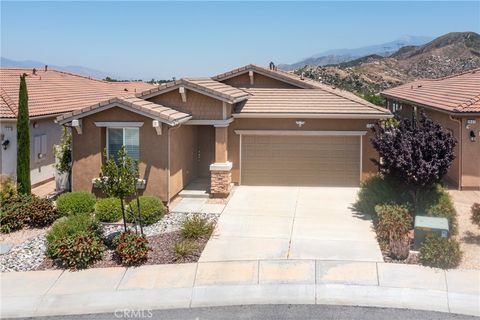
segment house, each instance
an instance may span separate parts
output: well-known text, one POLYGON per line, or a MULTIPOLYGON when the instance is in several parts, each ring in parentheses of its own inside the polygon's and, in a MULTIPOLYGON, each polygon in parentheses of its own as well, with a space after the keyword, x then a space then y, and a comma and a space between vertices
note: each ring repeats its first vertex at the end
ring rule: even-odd
POLYGON ((231 71, 208 78, 183 78, 128 97, 117 97, 57 117, 59 123, 73 128, 73 190, 95 190, 95 179, 101 170, 104 148, 111 157, 124 144, 131 156, 139 160, 140 178, 146 181, 144 193, 161 197, 165 201, 169 201, 191 182, 206 177, 211 182, 210 191, 214 198, 228 195, 232 183, 244 185, 293 185, 358 186, 361 180, 376 169, 370 160, 376 154, 369 141, 370 137, 369 128, 373 122, 393 116, 388 110, 374 105, 354 95, 293 74, 255 65, 248 65, 231 71))
POLYGON ((62 127, 55 122, 55 118, 60 114, 90 105, 113 97, 131 94, 152 88, 155 86, 141 82, 121 82, 115 83, 97 80, 82 76, 55 70, 50 70, 46 67, 42 70, 15 68, 0 68, 0 138, 1 142, 0 163, 0 174, 15 178, 16 174, 17 141, 16 121, 18 106, 20 75, 27 74, 26 78, 29 101, 30 129, 30 155, 31 181, 34 186, 50 181, 54 178, 54 168, 55 158, 53 152, 53 146, 59 143, 62 131, 62 127))
POLYGON ((382 96, 386 98, 386 106, 395 114, 412 119, 417 117, 420 112, 424 112, 431 118, 452 132, 458 142, 455 151, 456 157, 446 177, 446 182, 452 186, 464 190, 480 190, 480 69, 470 71, 443 78, 431 80, 420 80, 405 84, 382 92, 382 96))

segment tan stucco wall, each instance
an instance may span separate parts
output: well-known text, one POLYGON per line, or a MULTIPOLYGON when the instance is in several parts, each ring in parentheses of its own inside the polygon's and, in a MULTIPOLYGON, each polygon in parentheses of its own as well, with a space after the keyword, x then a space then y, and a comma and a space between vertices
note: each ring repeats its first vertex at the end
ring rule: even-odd
POLYGON ((167 127, 163 125, 162 135, 157 135, 155 130, 151 125, 151 119, 138 114, 127 111, 121 108, 116 107, 82 118, 82 134, 78 135, 73 129, 73 191, 94 191, 92 187, 92 179, 98 176, 101 170, 104 149, 106 144, 106 129, 96 127, 94 121, 111 121, 109 122, 121 121, 144 122, 143 126, 140 129, 140 162, 139 166, 140 172, 140 178, 146 179, 147 183, 144 192, 145 194, 157 196, 166 202, 167 196, 168 132, 167 127))
POLYGON ((179 192, 190 182, 197 177, 197 163, 196 158, 198 138, 197 126, 189 125, 183 125, 178 128, 170 129, 170 147, 171 153, 170 190, 170 196, 171 198, 179 192))
POLYGON ((174 109, 180 111, 188 113, 192 115, 193 119, 223 119, 223 105, 222 101, 201 94, 187 89, 186 92, 186 102, 182 101, 179 91, 178 89, 153 97, 148 100, 174 109))
POLYGON ((377 157, 377 154, 371 145, 370 140, 372 136, 370 131, 366 127, 368 123, 374 123, 376 120, 352 120, 312 119, 304 119, 305 123, 300 129, 294 122, 299 119, 241 119, 237 118, 229 127, 228 144, 228 159, 233 163, 232 174, 232 180, 235 184, 239 182, 239 152, 240 136, 233 131, 238 130, 294 130, 298 131, 302 130, 311 131, 309 130, 336 131, 367 131, 366 135, 362 137, 362 176, 365 177, 378 171, 370 159, 377 157))
POLYGON ((251 88, 279 88, 300 89, 295 86, 282 81, 276 80, 254 72, 254 83, 252 86, 250 83, 250 79, 248 72, 225 80, 224 79, 223 83, 236 87, 251 88))

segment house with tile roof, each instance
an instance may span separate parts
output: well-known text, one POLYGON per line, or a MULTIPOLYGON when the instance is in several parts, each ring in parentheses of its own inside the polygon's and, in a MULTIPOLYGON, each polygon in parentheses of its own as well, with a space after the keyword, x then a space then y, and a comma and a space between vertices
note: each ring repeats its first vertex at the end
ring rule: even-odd
POLYGON ((369 126, 377 120, 393 117, 391 112, 368 102, 350 93, 288 73, 255 65, 248 65, 225 73, 208 78, 185 78, 128 96, 112 98, 59 116, 57 120, 60 124, 73 128, 73 165, 72 184, 75 191, 96 191, 95 184, 103 162, 103 149, 111 158, 123 144, 130 155, 139 161, 140 177, 144 182, 142 193, 157 196, 168 202, 187 186, 201 179, 208 181, 211 197, 224 197, 228 195, 232 184, 253 185, 357 186, 366 176, 377 171, 370 160, 376 154, 370 143, 369 126))
POLYGON ((15 177, 16 173, 17 140, 16 121, 18 109, 20 74, 27 74, 26 79, 29 99, 30 133, 31 182, 35 186, 49 181, 54 178, 55 171, 54 167, 55 159, 53 152, 53 146, 59 143, 62 131, 62 127, 55 121, 56 117, 66 112, 89 106, 104 100, 127 95, 132 95, 152 88, 155 86, 141 82, 108 82, 56 70, 50 70, 46 67, 42 70, 38 70, 19 68, 0 68, 0 138, 2 146, 0 156, 0 174, 15 177))
POLYGON ((412 119, 416 118, 420 112, 424 112, 431 118, 450 130, 457 140, 456 157, 446 177, 448 183, 457 188, 467 190, 471 189, 476 190, 480 189, 480 69, 477 69, 443 78, 430 80, 420 80, 409 83, 385 91, 380 94, 386 98, 386 107, 396 114, 412 119))

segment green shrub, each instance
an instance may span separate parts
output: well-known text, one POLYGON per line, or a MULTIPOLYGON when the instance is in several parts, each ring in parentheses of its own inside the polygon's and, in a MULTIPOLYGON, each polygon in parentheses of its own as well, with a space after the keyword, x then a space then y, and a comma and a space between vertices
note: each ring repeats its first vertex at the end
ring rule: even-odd
POLYGON ((99 233, 99 224, 97 219, 90 214, 79 214, 61 218, 53 224, 51 229, 48 233, 46 237, 47 241, 47 253, 51 258, 56 258, 58 254, 58 249, 57 247, 59 243, 58 240, 71 237, 80 234, 87 233, 93 236, 97 236, 99 233))
POLYGON ((31 196, 23 194, 18 194, 1 203, 0 208, 0 231, 3 233, 9 233, 21 229, 25 225, 27 218, 27 209, 31 201, 31 196))
POLYGON ((400 205, 392 204, 388 204, 384 205, 376 206, 376 212, 378 216, 378 219, 376 227, 377 236, 380 241, 388 241, 388 242, 392 239, 399 239, 405 236, 412 228, 412 218, 408 211, 406 207, 400 205))
POLYGON ((101 258, 105 248, 101 239, 91 232, 85 231, 84 231, 55 240, 56 254, 56 258, 61 261, 62 266, 72 269, 81 269, 86 268, 101 258))
POLYGON ((71 192, 60 195, 56 202, 57 208, 59 212, 62 216, 86 213, 90 213, 94 212, 95 204, 95 196, 88 192, 71 192))
POLYGON ((473 223, 479 226, 480 228, 480 203, 474 203, 471 208, 471 219, 472 223, 473 223))
POLYGON ((34 227, 44 227, 49 225, 53 223, 59 216, 58 212, 54 206, 51 200, 44 198, 33 196, 31 201, 26 209, 26 222, 29 226, 34 227))
POLYGON ((437 192, 437 197, 436 201, 427 208, 425 212, 427 216, 438 217, 442 217, 447 218, 449 225, 449 230, 451 235, 455 235, 458 233, 458 229, 457 214, 453 203, 450 196, 447 191, 441 188, 437 192))
POLYGON ((148 240, 142 235, 136 233, 128 232, 123 232, 120 236, 116 238, 114 242, 116 246, 116 252, 121 261, 122 265, 129 266, 138 265, 143 263, 147 261, 149 248, 148 244, 148 240))
POLYGON ((95 214, 98 219, 103 222, 116 222, 122 219, 122 210, 120 202, 120 199, 111 197, 109 198, 97 199, 95 206, 95 214))
POLYGON ((172 249, 175 259, 175 260, 180 261, 187 259, 188 257, 196 254, 199 248, 197 244, 193 241, 188 239, 184 239, 175 243, 172 249))
POLYGON ((358 193, 358 199, 354 206, 355 210, 359 212, 364 214, 368 214, 374 216, 376 215, 375 206, 390 203, 400 203, 400 196, 397 190, 393 186, 390 182, 380 175, 375 175, 362 182, 360 189, 358 193))
MULTIPOLYGON (((142 224, 147 225, 153 224, 158 221, 163 217, 164 211, 164 207, 163 203, 159 198, 150 196, 141 196, 139 198, 141 213, 141 220, 142 224)), ((130 204, 136 217, 138 217, 138 207, 135 198, 130 204)), ((134 218, 128 213, 126 218, 127 222, 134 222, 134 218)))
POLYGON ((208 219, 197 216, 193 216, 186 219, 183 223, 181 229, 182 236, 187 239, 196 239, 204 237, 210 237, 214 229, 213 223, 209 222, 208 219))
POLYGON ((436 236, 429 236, 422 244, 419 250, 420 254, 420 260, 421 264, 427 266, 440 268, 444 269, 448 269, 457 267, 460 263, 462 258, 462 254, 459 243, 453 238, 443 238, 436 236))
POLYGON ((17 196, 17 192, 15 184, 11 178, 2 176, 0 178, 0 203, 1 205, 5 204, 10 201, 11 198, 15 198, 17 196))

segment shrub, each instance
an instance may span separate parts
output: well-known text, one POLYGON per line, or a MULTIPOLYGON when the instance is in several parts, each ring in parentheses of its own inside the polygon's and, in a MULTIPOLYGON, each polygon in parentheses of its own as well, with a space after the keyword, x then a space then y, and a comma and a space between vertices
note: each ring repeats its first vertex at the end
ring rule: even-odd
POLYGON ((23 194, 19 194, 10 198, 6 201, 2 202, 0 206, 0 231, 3 233, 9 233, 21 229, 25 224, 27 217, 26 212, 31 200, 31 196, 23 194))
POLYGON ((197 252, 199 247, 198 246, 194 241, 188 239, 184 239, 175 243, 172 249, 174 254, 175 260, 184 260, 193 255, 197 252))
POLYGON ((440 187, 440 191, 438 191, 438 198, 436 202, 426 209, 426 215, 434 217, 442 217, 447 218, 449 225, 449 231, 451 235, 457 235, 458 229, 457 214, 453 203, 450 196, 447 191, 440 187))
POLYGON ((471 219, 472 223, 473 223, 479 226, 480 228, 480 203, 474 203, 471 208, 471 214, 472 212, 471 219))
POLYGON ((462 254, 459 243, 453 238, 443 238, 436 236, 429 236, 422 244, 419 250, 420 254, 420 261, 423 265, 427 266, 440 268, 444 269, 448 269, 457 267, 461 263, 462 254))
POLYGON ((2 176, 1 178, 0 176, 0 204, 3 204, 2 205, 6 203, 17 196, 17 192, 15 184, 11 178, 2 176))
POLYGON ((392 184, 380 175, 376 175, 371 177, 362 183, 360 189, 358 193, 358 199, 354 206, 355 210, 364 214, 368 214, 374 216, 376 215, 375 206, 390 203, 399 203, 399 196, 397 191, 393 188, 392 184))
POLYGON ((44 198, 33 196, 28 206, 24 209, 28 212, 26 212, 26 222, 29 226, 34 227, 44 227, 49 225, 53 223, 59 216, 58 212, 53 205, 51 200, 44 198))
POLYGON ((57 247, 59 243, 58 240, 66 238, 77 235, 77 234, 86 233, 90 234, 92 236, 97 236, 99 233, 99 224, 97 219, 90 214, 83 213, 62 218, 58 220, 53 224, 51 229, 48 233, 46 237, 47 241, 47 253, 51 258, 56 258, 58 254, 58 249, 57 247))
POLYGON ((410 245, 410 239, 408 234, 412 226, 412 218, 406 207, 392 204, 388 205, 376 206, 376 210, 378 217, 378 221, 376 227, 379 242, 388 243, 388 246, 391 256, 396 259, 405 259, 408 257, 410 245))
POLYGON ((75 214, 90 213, 94 212, 95 203, 95 199, 94 195, 88 192, 71 192, 69 193, 64 193, 57 199, 56 203, 59 213, 63 216, 75 214))
POLYGON ((129 266, 138 265, 143 263, 147 261, 149 248, 148 244, 148 240, 142 235, 136 233, 128 232, 123 232, 120 236, 116 238, 114 242, 116 245, 116 252, 121 261, 122 265, 129 266))
POLYGON ((60 260, 63 266, 72 269, 81 269, 86 268, 101 258, 105 248, 101 239, 93 233, 85 231, 82 231, 75 234, 71 235, 55 240, 56 254, 56 258, 60 260))
MULTIPOLYGON (((154 223, 158 221, 163 217, 164 211, 164 207, 163 203, 159 198, 150 196, 141 196, 139 198, 141 213, 141 223, 144 225, 149 225, 154 223)), ((138 217, 138 209, 137 204, 135 198, 130 204, 133 210, 135 217, 138 217)), ((127 222, 134 222, 134 218, 129 213, 126 218, 127 222)))
POLYGON ((209 237, 212 233, 214 229, 213 223, 209 222, 208 219, 197 216, 193 216, 186 219, 183 223, 181 229, 182 236, 187 239, 197 239, 203 237, 209 237))
POLYGON ((95 214, 98 219, 103 222, 116 222, 122 219, 122 210, 120 202, 120 199, 112 197, 109 198, 97 199, 95 206, 95 214))

